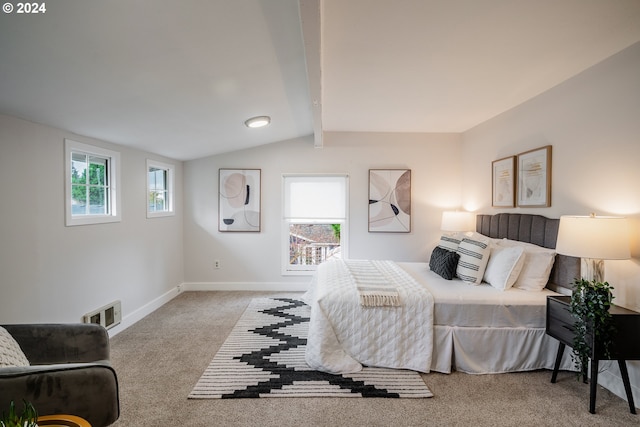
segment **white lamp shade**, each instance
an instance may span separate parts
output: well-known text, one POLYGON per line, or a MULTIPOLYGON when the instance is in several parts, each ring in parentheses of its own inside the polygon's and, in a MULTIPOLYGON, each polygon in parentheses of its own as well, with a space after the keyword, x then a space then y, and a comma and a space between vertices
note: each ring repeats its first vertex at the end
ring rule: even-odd
POLYGON ((561 216, 556 247, 556 252, 560 254, 584 258, 611 260, 630 259, 630 248, 629 231, 627 219, 622 217, 590 216, 561 216))
POLYGON ((441 230, 446 231, 469 231, 475 229, 473 222, 474 216, 471 212, 459 211, 445 211, 442 215, 441 230))

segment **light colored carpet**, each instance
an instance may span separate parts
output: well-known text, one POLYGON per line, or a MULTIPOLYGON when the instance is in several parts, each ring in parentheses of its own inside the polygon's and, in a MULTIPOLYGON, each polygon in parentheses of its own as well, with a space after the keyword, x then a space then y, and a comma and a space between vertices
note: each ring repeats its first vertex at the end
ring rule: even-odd
POLYGON ((286 298, 254 298, 251 302, 189 395, 192 399, 223 398, 306 397, 348 397, 425 398, 434 396, 416 371, 365 367, 358 373, 335 375, 313 370, 305 363, 305 353, 310 317, 310 307, 298 299, 286 298))
POLYGON ((299 294, 255 292, 185 292, 144 319, 114 337, 111 344, 112 363, 118 374, 120 387, 121 417, 113 426, 125 427, 192 426, 196 427, 227 426, 390 426, 627 426, 640 425, 640 416, 630 414, 626 401, 599 387, 596 414, 588 413, 589 386, 578 381, 573 373, 561 372, 556 384, 550 384, 551 371, 490 375, 471 375, 455 372, 449 375, 432 373, 422 375, 435 397, 428 399, 352 399, 334 398, 189 400, 187 396, 209 362, 225 340, 252 298, 278 296, 299 297, 299 294))

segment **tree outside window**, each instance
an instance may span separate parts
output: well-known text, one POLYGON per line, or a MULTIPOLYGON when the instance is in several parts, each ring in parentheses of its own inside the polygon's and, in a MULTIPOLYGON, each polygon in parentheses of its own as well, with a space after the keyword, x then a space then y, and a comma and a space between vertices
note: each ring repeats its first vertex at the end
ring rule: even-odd
POLYGON ((119 165, 120 153, 104 148, 65 139, 65 225, 72 226, 117 222, 121 221, 120 206, 120 196, 117 186, 120 180, 120 170, 119 165))
POLYGON ((76 152, 72 154, 71 188, 72 196, 72 215, 105 215, 109 213, 109 200, 108 159, 76 152))

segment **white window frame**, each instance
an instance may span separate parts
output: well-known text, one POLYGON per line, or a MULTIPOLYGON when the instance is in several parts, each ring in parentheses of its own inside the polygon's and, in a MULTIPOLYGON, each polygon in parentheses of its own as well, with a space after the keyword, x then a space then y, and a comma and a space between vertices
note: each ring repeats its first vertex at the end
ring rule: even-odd
POLYGON ((290 224, 298 223, 305 224, 334 224, 338 223, 341 225, 340 238, 341 258, 348 259, 349 249, 348 239, 349 233, 349 175, 345 173, 307 174, 292 174, 282 174, 282 224, 281 229, 282 245, 281 258, 282 262, 281 269, 282 276, 310 276, 314 274, 318 265, 292 265, 289 263, 290 249, 290 224), (345 178, 345 218, 342 220, 315 220, 311 218, 307 218, 299 220, 290 220, 285 217, 285 199, 286 195, 285 186, 285 177, 341 177, 345 178))
POLYGON ((65 213, 66 226, 74 226, 107 223, 120 222, 121 218, 119 182, 120 182, 120 153, 115 151, 74 141, 69 139, 65 139, 65 213), (73 153, 80 153, 105 158, 107 161, 107 167, 109 207, 109 212, 106 214, 94 214, 74 215, 72 211, 72 157, 73 153))
POLYGON ((174 202, 174 185, 175 167, 174 165, 161 162, 150 159, 147 159, 146 164, 146 204, 147 218, 152 218, 172 216, 175 215, 174 202), (154 211, 150 210, 149 201, 150 184, 149 179, 149 172, 151 168, 160 169, 166 171, 167 187, 166 189, 167 193, 167 198, 165 201, 165 210, 161 211, 154 211))

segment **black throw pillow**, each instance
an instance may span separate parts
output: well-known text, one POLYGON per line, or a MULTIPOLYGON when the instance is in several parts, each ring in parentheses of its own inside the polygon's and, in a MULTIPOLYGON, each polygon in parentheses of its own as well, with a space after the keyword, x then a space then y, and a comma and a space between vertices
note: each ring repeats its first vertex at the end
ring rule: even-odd
POLYGON ((455 277, 457 265, 460 257, 460 255, 456 252, 448 250, 438 246, 434 248, 434 249, 431 255, 429 266, 431 270, 445 279, 450 280, 455 277))

